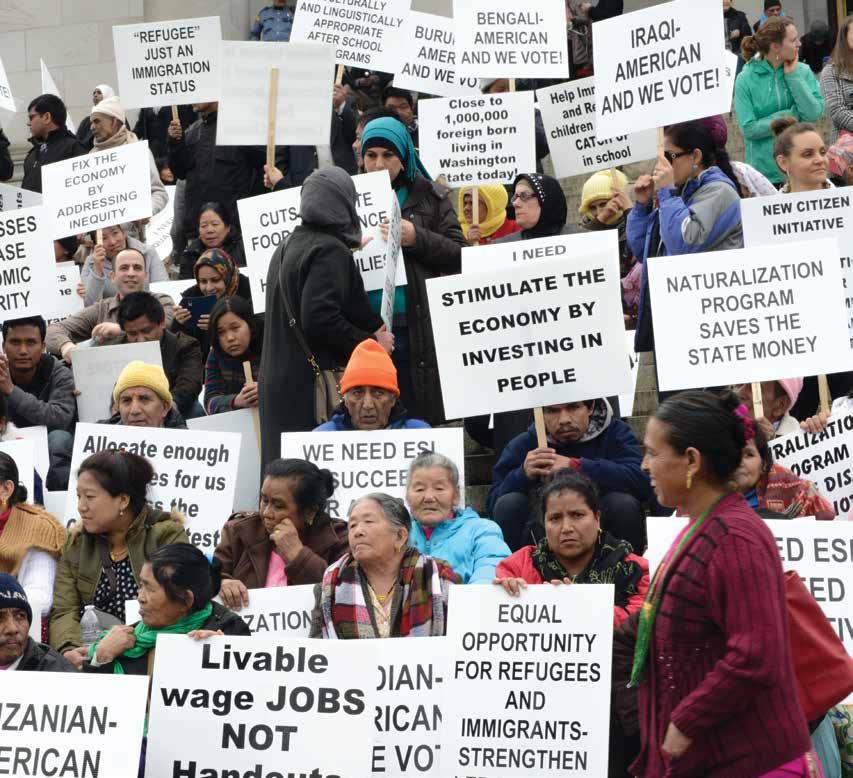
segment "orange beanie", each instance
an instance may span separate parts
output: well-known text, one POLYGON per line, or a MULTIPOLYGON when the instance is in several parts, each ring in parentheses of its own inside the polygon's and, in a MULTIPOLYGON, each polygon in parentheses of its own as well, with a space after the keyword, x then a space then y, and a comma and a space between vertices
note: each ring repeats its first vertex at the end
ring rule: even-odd
POLYGON ((383 388, 392 392, 399 397, 400 393, 397 380, 397 371, 390 357, 376 340, 368 339, 363 341, 354 349, 343 375, 340 385, 341 394, 356 386, 371 386, 383 388))

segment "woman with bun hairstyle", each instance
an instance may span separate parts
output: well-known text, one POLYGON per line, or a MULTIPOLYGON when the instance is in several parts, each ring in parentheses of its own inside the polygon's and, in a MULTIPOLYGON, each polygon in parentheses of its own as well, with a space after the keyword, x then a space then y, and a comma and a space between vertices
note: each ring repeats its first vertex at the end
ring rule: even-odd
POLYGON ((754 421, 736 394, 685 391, 664 401, 647 425, 644 464, 660 504, 690 518, 688 524, 676 538, 654 576, 638 618, 631 685, 639 688, 639 713, 642 742, 641 754, 631 767, 631 774, 647 778, 709 776, 820 776, 810 744, 806 721, 800 705, 791 651, 785 585, 781 559, 772 533, 732 485, 747 443, 755 434, 754 421))
POLYGON ((219 594, 223 603, 236 610, 249 605, 249 589, 294 585, 315 584, 321 581, 325 570, 348 551, 347 522, 330 518, 327 506, 335 487, 332 473, 307 461, 298 459, 275 459, 266 466, 261 490, 259 512, 234 514, 223 528, 221 540, 214 553, 222 568, 222 583, 219 594))
POLYGON ((784 179, 774 161, 772 121, 783 116, 793 116, 797 121, 808 122, 818 121, 823 113, 825 103, 814 74, 807 64, 798 62, 800 39, 793 21, 788 17, 770 17, 758 30, 755 35, 744 38, 741 45, 741 54, 746 63, 735 83, 734 105, 737 119, 745 140, 746 150, 746 162, 778 186, 784 179))

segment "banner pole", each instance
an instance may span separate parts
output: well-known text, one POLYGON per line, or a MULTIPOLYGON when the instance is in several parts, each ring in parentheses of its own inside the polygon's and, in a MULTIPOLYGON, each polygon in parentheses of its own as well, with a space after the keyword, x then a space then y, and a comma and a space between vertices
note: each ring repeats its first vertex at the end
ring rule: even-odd
POLYGON ((275 144, 277 113, 277 103, 279 72, 279 68, 271 68, 270 73, 270 85, 268 109, 267 145, 266 154, 266 162, 268 170, 275 166, 275 144))
POLYGON ((756 420, 764 416, 763 402, 761 386, 761 382, 752 382, 751 384, 753 404, 753 415, 756 420))
POLYGON ((344 73, 345 66, 342 64, 338 64, 336 72, 335 85, 341 85, 344 73))
MULTIPOLYGON (((479 191, 478 187, 473 187, 471 191, 472 201, 472 221, 471 226, 475 227, 479 227, 480 220, 479 207, 479 191)), ((479 241, 469 241, 472 246, 479 244, 479 241)))
POLYGON ((831 409, 831 397, 828 385, 827 377, 824 373, 818 376, 818 383, 820 403, 820 410, 823 412, 829 412, 831 409))
POLYGON ((179 121, 179 117, 178 106, 176 105, 171 105, 171 109, 172 119, 174 121, 179 121))

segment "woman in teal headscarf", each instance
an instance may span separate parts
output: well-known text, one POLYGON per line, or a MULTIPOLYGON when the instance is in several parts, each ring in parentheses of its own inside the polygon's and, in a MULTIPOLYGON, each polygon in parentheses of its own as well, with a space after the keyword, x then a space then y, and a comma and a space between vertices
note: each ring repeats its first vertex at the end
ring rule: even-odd
MULTIPOLYGON (((394 312, 395 349, 392 357, 397 368, 402 401, 414 417, 424 419, 434 426, 445 422, 426 288, 426 279, 461 272, 461 248, 467 244, 445 186, 433 182, 418 156, 406 126, 395 118, 383 117, 369 122, 362 131, 361 154, 366 173, 387 169, 401 208, 401 241, 408 285, 396 289, 394 312)), ((381 291, 368 293, 375 311, 379 310, 381 291)), ((383 235, 387 235, 387 223, 383 228, 383 235)))

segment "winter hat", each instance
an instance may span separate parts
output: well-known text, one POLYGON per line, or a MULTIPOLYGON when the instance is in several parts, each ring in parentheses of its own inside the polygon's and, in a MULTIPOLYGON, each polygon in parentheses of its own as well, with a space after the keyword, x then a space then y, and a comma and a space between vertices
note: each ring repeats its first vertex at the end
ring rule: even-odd
POLYGON ((773 7, 781 7, 782 5, 781 0, 764 0, 764 9, 765 11, 773 7))
POLYGON ((171 405, 172 398, 167 377, 162 367, 136 360, 127 364, 120 374, 113 393, 113 401, 117 403, 122 392, 131 387, 144 387, 150 389, 164 401, 171 405))
POLYGON ((124 124, 126 117, 124 109, 121 104, 119 97, 115 96, 103 98, 97 105, 93 106, 90 115, 99 114, 105 115, 115 119, 124 124))
POLYGON ((804 381, 803 378, 791 378, 787 379, 779 379, 777 382, 785 392, 789 399, 789 409, 794 406, 802 390, 804 381))
POLYGON ((0 573, 0 609, 18 609, 22 610, 27 614, 28 622, 32 625, 32 610, 26 594, 23 588, 18 581, 13 575, 6 573, 0 573))
POLYGON ((372 386, 382 388, 392 392, 399 397, 400 393, 398 385, 396 369, 390 357, 375 339, 366 339, 355 348, 346 367, 340 383, 340 391, 342 395, 352 388, 359 386, 372 386))
POLYGON ((628 180, 624 173, 613 168, 596 172, 591 177, 587 179, 583 186, 581 203, 579 208, 580 214, 592 218, 589 208, 590 204, 597 201, 610 200, 614 193, 614 175, 615 177, 615 187, 621 190, 626 190, 628 180))

